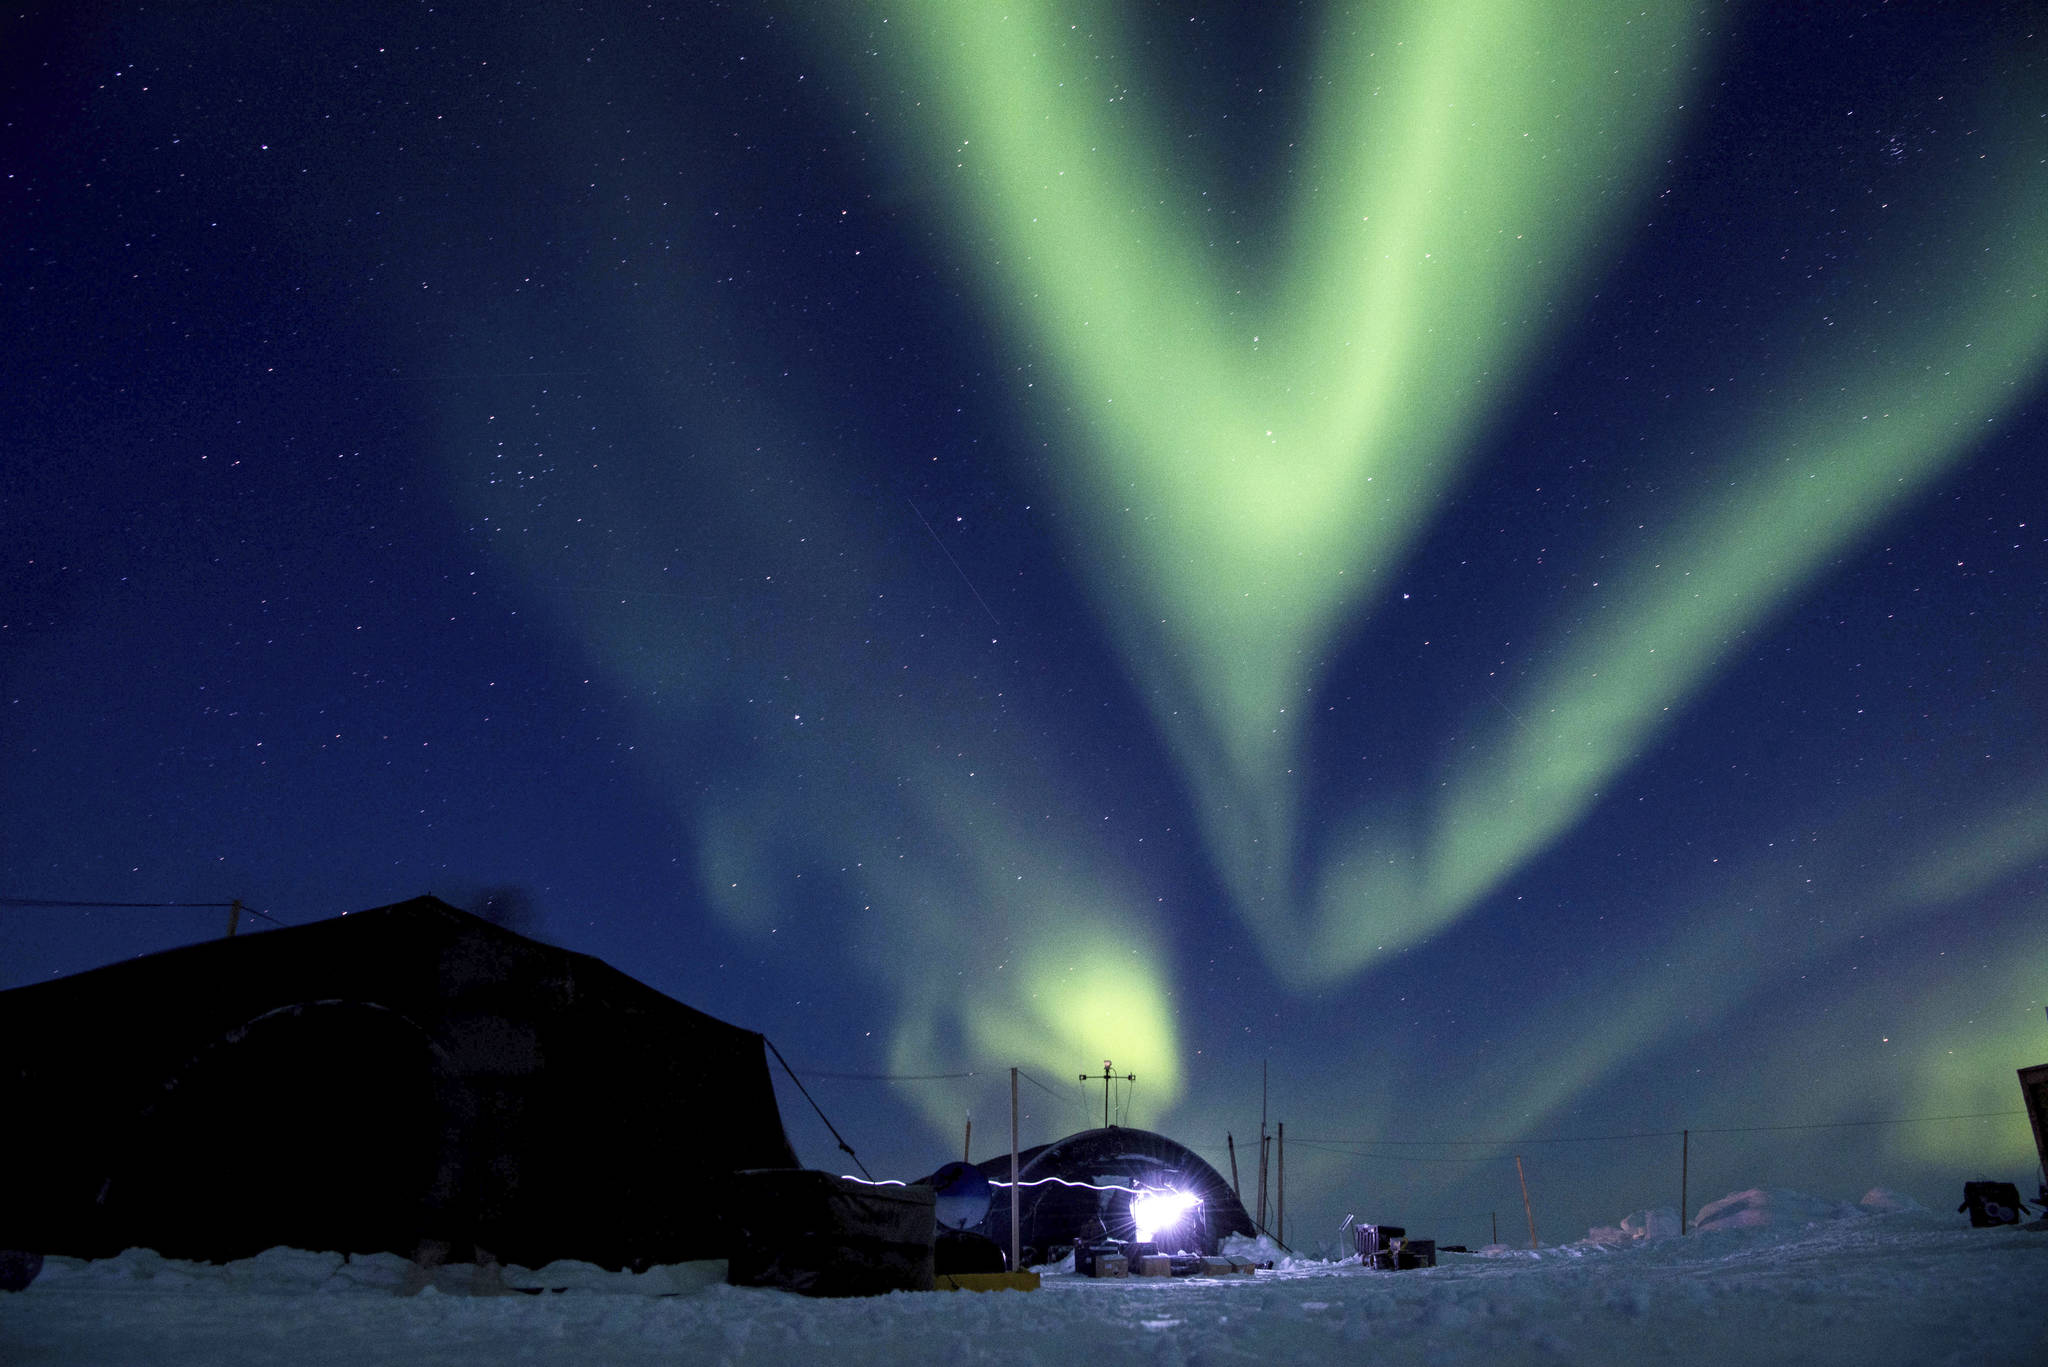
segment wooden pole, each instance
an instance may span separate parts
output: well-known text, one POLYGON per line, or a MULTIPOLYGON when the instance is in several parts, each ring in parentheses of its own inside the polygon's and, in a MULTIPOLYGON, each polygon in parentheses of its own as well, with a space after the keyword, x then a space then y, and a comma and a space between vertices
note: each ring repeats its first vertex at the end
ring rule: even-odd
POLYGON ((1277 1216, 1276 1241, 1284 1245, 1285 1241, 1284 1166, 1284 1121, 1277 1124, 1277 1216))
POLYGON ((239 919, 242 909, 242 904, 239 898, 231 899, 229 923, 226 935, 231 938, 237 933, 239 919))
POLYGON ((1533 1210, 1530 1200, 1521 1156, 1517 1155, 1515 1159, 1529 1227, 1531 1249, 1538 1248, 1536 1230, 1533 1218, 1533 1210))
POLYGON ((1267 1131, 1268 1115, 1268 1063, 1262 1059, 1261 1117, 1259 1166, 1257 1228, 1265 1234, 1267 1225, 1267 1181, 1270 1139, 1267 1131))
POLYGON ((1682 1236, 1687 1233, 1687 1217, 1689 1166, 1689 1129, 1682 1131, 1681 1203, 1680 1210, 1682 1236))
POLYGON ((1260 1234, 1266 1234, 1266 1172, 1272 1168, 1272 1152, 1274 1152, 1274 1137, 1266 1132, 1264 1125, 1260 1125, 1260 1216, 1252 1222, 1260 1229, 1260 1234))
POLYGON ((963 1162, 971 1165, 971 1146, 972 1124, 971 1113, 966 1117, 965 1133, 963 1144, 963 1162))
POLYGON ((1234 1145, 1234 1136, 1227 1131, 1226 1137, 1230 1160, 1233 1191, 1241 1206, 1242 1202, 1242 1191, 1236 1155, 1234 1145))
POLYGON ((1496 1245, 1499 1243, 1498 1236, 1498 1232, 1497 1211, 1491 1212, 1492 1234, 1491 1243, 1496 1245))
POLYGON ((1018 1070, 1014 1066, 1011 1070, 1011 1099, 1012 1103, 1010 1184, 1010 1221, 1011 1241, 1009 1271, 1020 1272, 1020 1202, 1018 1182, 1019 1171, 1018 1070))

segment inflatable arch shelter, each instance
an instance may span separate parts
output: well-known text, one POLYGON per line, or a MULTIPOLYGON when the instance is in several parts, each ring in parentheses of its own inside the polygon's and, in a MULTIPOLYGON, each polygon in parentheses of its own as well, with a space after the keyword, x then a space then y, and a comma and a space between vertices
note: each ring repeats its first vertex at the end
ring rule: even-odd
MULTIPOLYGON (((1226 1235, 1253 1235, 1254 1223, 1228 1182, 1205 1160, 1167 1136, 1139 1129, 1112 1126, 1080 1132, 1019 1153, 1019 1237, 1024 1267, 1058 1258, 1079 1242, 1105 1238, 1129 1241, 1138 1236, 1132 1211, 1134 1190, 1179 1192, 1196 1199, 1176 1223, 1155 1235, 1162 1250, 1215 1254, 1226 1235)), ((992 1184, 988 1215, 975 1229, 1007 1251, 1011 1242, 1009 1188, 1011 1156, 1007 1153, 975 1165, 992 1184)))

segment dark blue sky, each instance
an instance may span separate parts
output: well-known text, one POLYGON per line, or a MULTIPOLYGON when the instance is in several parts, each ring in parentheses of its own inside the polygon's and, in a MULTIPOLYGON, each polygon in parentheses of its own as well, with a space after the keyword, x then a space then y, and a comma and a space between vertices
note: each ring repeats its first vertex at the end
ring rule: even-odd
MULTIPOLYGON (((521 889, 545 936, 768 1036, 816 1074, 977 1074, 892 1083, 819 1076, 813 1090, 876 1172, 911 1177, 1007 1123, 1007 1067, 1029 1068, 1027 1144, 1086 1121, 1077 1075, 1108 1057, 1141 1078, 1127 1114, 1212 1156, 1256 1133, 1260 1062, 1289 1133, 1296 1230, 1356 1212, 1469 1243, 1519 1197, 1507 1154, 1524 1149, 1549 1238, 1677 1198, 1675 1142, 1452 1144, 2014 1111, 2013 1068, 2040 1061, 2048 863, 2043 242, 2048 122, 2043 39, 2026 5, 1706 6, 1662 46, 1603 31, 1617 85, 1569 89, 1572 35, 1522 34, 1516 59, 1465 51, 1436 97, 1396 108, 1410 48, 1457 49, 1425 20, 1348 68, 1318 6, 1256 24, 1230 6, 1060 14, 1061 47, 1002 36, 1045 84, 1048 118, 974 87, 968 50, 999 24, 861 7, 833 25, 741 2, 722 7, 31 7, 3 43, 5 276, 0 296, 0 897, 249 904, 290 925, 431 891, 458 903, 521 889), (1423 223, 1571 219, 1572 270, 1520 265, 1483 291, 1415 262, 1379 279, 1417 314, 1357 378, 1406 373, 1382 429, 1356 538, 1315 541, 1324 509, 1291 457, 1246 447, 1247 499, 1212 510, 1207 437, 1101 417, 1103 392, 1171 413, 1178 360, 1230 354, 1196 322, 1139 313, 1128 373, 1090 362, 1094 320, 1048 301, 1062 275, 1235 300, 1286 295, 1296 213, 1343 170, 1311 129, 1351 80, 1388 82, 1358 148, 1393 167, 1370 207, 1423 223), (1459 100, 1532 65, 1565 81, 1507 119, 1590 121, 1621 153, 1553 184, 1522 166, 1427 186, 1431 136, 1463 137, 1459 100), (1098 154, 1131 155, 1103 217, 1049 196, 1087 246, 1026 267, 1003 157, 1098 154), (1293 623, 1321 556, 1369 585, 1293 623), (1195 260, 1117 234, 1153 209, 1203 244, 1195 260), (1237 637, 1204 613, 1241 589, 1271 604, 1237 637), (1221 519, 1218 540, 1157 533, 1180 514, 1221 519), (1349 1158, 1325 1140, 1430 1140, 1349 1158), (1292 710, 1267 729, 1244 709, 1269 691, 1292 710)), ((1881 1181, 1935 1203, 1961 1178, 2026 1176, 2022 1118, 1719 1135, 1694 1144, 1694 1202, 1757 1183, 1850 1197, 1881 1181)), ((217 911, 0 909, 0 987, 218 935, 217 911)), ((1295 371, 1246 356, 1246 400, 1292 417, 1295 371)), ((784 1111, 802 1155, 829 1165, 830 1142, 795 1100, 784 1111)), ((1365 294, 1321 302, 1337 318, 1393 309, 1365 294)))

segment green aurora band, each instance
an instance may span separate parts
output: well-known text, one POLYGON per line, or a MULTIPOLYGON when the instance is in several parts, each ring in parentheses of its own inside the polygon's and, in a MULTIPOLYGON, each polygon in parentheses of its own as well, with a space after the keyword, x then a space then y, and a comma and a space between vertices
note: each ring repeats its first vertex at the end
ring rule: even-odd
MULTIPOLYGON (((1076 1058, 1100 1056, 1096 1022, 1116 1018, 1118 1061, 1144 1075, 1148 1105, 1170 1107, 1185 1086, 1166 952, 1149 913, 1151 900, 1114 861, 1067 796, 1084 786, 1033 749, 1024 728, 993 724, 981 690, 868 638, 866 608, 875 596, 929 581, 919 548, 880 547, 858 513, 820 491, 788 414, 734 405, 688 387, 648 389, 635 405, 719 452, 745 452, 745 459, 628 465, 613 473, 596 515, 513 522, 503 544, 537 582, 645 583, 645 557, 675 540, 672 520, 691 513, 697 541, 686 589, 563 590, 549 596, 563 631, 630 686, 671 729, 671 746, 639 757, 646 783, 675 797, 677 825, 692 833, 702 892, 717 915, 760 948, 769 973, 804 941, 829 935, 845 970, 885 988, 897 1004, 886 1046, 891 1071, 916 1075, 984 1070, 995 1060, 1063 1078, 1076 1058), (711 715, 758 717, 758 729, 737 772, 705 767, 695 731, 711 715)), ((939 1077, 904 1092, 937 1134, 953 1134, 963 1114, 988 1103, 985 1085, 939 1077)), ((651 340, 676 299, 649 305, 637 326, 651 340)), ((526 336, 535 324, 505 317, 479 336, 526 336)), ((525 516, 511 497, 486 503, 495 516, 525 516)))
POLYGON ((1704 684, 1739 640, 1970 451, 1987 422, 2024 397, 2048 353, 2048 239, 2021 226, 2048 221, 2043 177, 1946 186, 1941 207, 1894 236, 1894 275, 1804 321, 1770 406, 1722 441, 1719 489, 1628 557, 1593 616, 1532 650, 1537 665, 1470 749, 1445 760, 1431 807, 1353 812, 1313 846, 1301 809, 1304 737, 1323 662, 1362 618, 1465 469, 1475 436, 1529 369, 1564 298, 1600 264, 1679 117, 1707 48, 1701 15, 1687 5, 1504 6, 1486 0, 1339 7, 1324 33, 1312 131, 1296 165, 1277 287, 1257 289, 1204 229, 1200 176, 1174 155, 1140 71, 1119 69, 1119 7, 1015 3, 1001 12, 934 0, 871 22, 857 42, 884 58, 927 175, 957 204, 956 232, 1019 353, 1055 377, 1065 409, 1057 463, 1102 610, 1190 781, 1210 850, 1274 971, 1301 988, 1348 978, 1373 957, 1437 934, 1571 829, 1704 684))
MULTIPOLYGON (((454 494, 537 589, 559 632, 641 700, 664 743, 639 745, 628 761, 649 789, 669 795, 711 911, 761 951, 757 966, 780 983, 804 981, 799 942, 827 937, 840 951, 833 972, 879 985, 897 1005, 886 1043, 892 1071, 923 1075, 1018 1065, 1056 1079, 1103 1048, 1095 1022, 1117 1017, 1117 1062, 1143 1076, 1147 1106, 1169 1108, 1184 1092, 1184 1056, 1155 900, 1115 860, 1070 798, 1086 784, 1042 753, 1029 728, 1002 720, 999 691, 957 671, 951 658, 874 638, 870 609, 882 596, 924 602, 931 586, 931 545, 876 537, 872 508, 849 496, 816 443, 836 415, 792 386, 743 385, 683 372, 609 375, 588 401, 582 385, 536 386, 517 377, 532 364, 518 348, 561 327, 544 299, 500 295, 468 319, 445 363, 451 373, 472 376, 441 410, 450 449, 482 453, 495 478, 458 480, 454 494), (721 748, 737 717, 754 729, 736 759, 721 748), (552 498, 560 478, 577 496, 552 498)), ((672 356, 682 341, 716 352, 732 374, 787 375, 787 360, 759 348, 756 327, 691 271, 653 271, 627 289, 607 262, 592 263, 579 287, 623 355, 672 356)), ((554 64, 560 83, 541 96, 558 113, 533 156, 573 188, 587 138, 622 142, 633 135, 608 93, 554 64)), ((962 1113, 989 1103, 984 1086, 940 1077, 903 1091, 936 1134, 955 1135, 962 1113)), ((556 198, 564 240, 593 240, 616 232, 611 212, 566 190, 556 198)), ((650 204, 678 193, 664 178, 633 187, 650 204)), ((845 1021, 847 1054, 870 1059, 863 1029, 845 1021)), ((653 87, 669 76, 651 67, 638 74, 653 87)))
MULTIPOLYGON (((1371 614, 1571 308, 1616 251, 1712 48, 1686 7, 1570 6, 1570 16, 1477 3, 1377 5, 1329 20, 1305 145, 1288 149, 1294 201, 1272 244, 1214 232, 1203 175, 1145 115, 1148 73, 1114 67, 1118 12, 924 3, 827 38, 835 61, 866 50, 877 123, 914 165, 1034 389, 1014 398, 1053 409, 1051 482, 1098 608, 1186 778, 1209 853, 1273 972, 1304 991, 1355 978, 1378 957, 1442 932, 1575 828, 1741 645, 1840 556, 1928 491, 2039 378, 2048 349, 2044 177, 1945 181, 1872 240, 1863 279, 1788 316, 1750 410, 1647 439, 1698 454, 1692 505, 1627 517, 1584 612, 1547 625, 1425 783, 1383 807, 1305 812, 1310 727, 1326 662, 1371 614)), ((1187 1088, 1169 927, 1078 802, 1090 784, 1043 743, 1047 719, 1010 720, 954 662, 866 639, 876 596, 930 593, 929 545, 892 543, 810 443, 841 424, 828 399, 785 388, 621 376, 642 427, 597 437, 566 395, 538 403, 516 382, 449 416, 451 447, 473 451, 502 437, 489 414, 532 410, 532 437, 603 463, 576 500, 539 504, 510 484, 462 491, 536 583, 554 585, 560 628, 660 714, 675 744, 639 758, 648 785, 672 793, 711 906, 764 955, 804 933, 832 935, 851 971, 895 995, 889 1067, 914 1075, 1017 1063, 1057 1078, 1104 1049, 1096 1022, 1115 1017, 1116 1063, 1144 1076, 1148 1115, 1167 1112, 1187 1088), (695 740, 759 717, 743 759, 706 761, 695 740)), ((1529 1126, 1702 1028, 1836 966, 1862 930, 1829 924, 1774 978, 1753 946, 1806 895, 1810 869, 1763 863, 1723 885, 1662 890, 1651 944, 1606 993, 1559 990, 1528 1005, 1527 1037, 1574 1040, 1571 1055, 1496 1081, 1495 1123, 1529 1126)), ((1973 899, 2001 906, 2048 843, 2039 773, 1958 813, 1926 846, 1872 861, 1884 805, 1848 806, 1825 819, 1828 873, 1881 924, 1902 928, 1973 899)), ((728 305, 675 271, 628 295, 595 264, 585 290, 613 304, 622 354, 672 355, 681 335, 737 373, 787 374, 728 305)), ((1944 1065, 1950 1048, 1996 1063, 2025 1022, 1964 1031, 1931 1000, 1915 1003, 1909 1068, 1930 1109, 1984 1109, 1944 1065)), ((1342 1091, 1392 1108, 1449 1065, 1389 1051, 1346 1063, 1342 1091)), ((564 79, 553 159, 573 186, 586 137, 626 139, 603 96, 564 79)), ((544 335, 559 320, 501 300, 451 372, 517 371, 502 341, 544 335)), ((901 1092, 945 1136, 986 1093, 940 1080, 901 1092)), ((563 210, 569 241, 611 231, 595 207, 563 210)), ((2039 149, 2041 130, 1990 126, 1985 145, 2039 149)))

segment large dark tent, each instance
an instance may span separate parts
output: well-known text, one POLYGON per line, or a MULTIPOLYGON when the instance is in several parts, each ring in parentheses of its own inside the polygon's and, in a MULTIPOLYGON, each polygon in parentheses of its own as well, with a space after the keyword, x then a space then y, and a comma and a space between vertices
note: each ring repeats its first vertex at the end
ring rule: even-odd
POLYGON ((309 925, 195 945, 0 994, 0 1116, 0 1247, 95 1257, 138 1245, 185 1258, 227 1260, 280 1244, 312 1249, 487 1254, 531 1266, 571 1257, 615 1268, 727 1255, 733 1226, 724 1199, 734 1170, 795 1166, 767 1074, 762 1037, 682 1005, 598 960, 521 937, 428 896, 309 925))
MULTIPOLYGON (((1057 1256, 1080 1240, 1106 1237, 1130 1241, 1137 1234, 1132 1214, 1132 1189, 1178 1191, 1199 1200, 1174 1227, 1158 1235, 1163 1250, 1214 1254, 1227 1234, 1253 1234, 1254 1224, 1232 1188, 1211 1165, 1175 1140, 1146 1130, 1114 1126, 1083 1131, 1019 1154, 1019 1231, 1026 1264, 1057 1256)), ((1007 1187, 995 1185, 983 1231, 1006 1251, 1010 1243, 1010 1201, 1007 1187)), ((993 1184, 1009 1181, 1011 1159, 1008 1153, 976 1164, 993 1184)))

